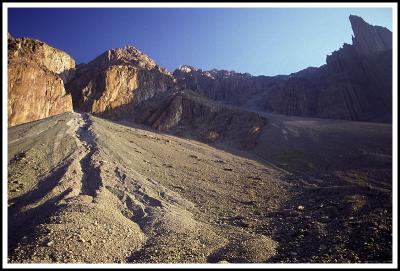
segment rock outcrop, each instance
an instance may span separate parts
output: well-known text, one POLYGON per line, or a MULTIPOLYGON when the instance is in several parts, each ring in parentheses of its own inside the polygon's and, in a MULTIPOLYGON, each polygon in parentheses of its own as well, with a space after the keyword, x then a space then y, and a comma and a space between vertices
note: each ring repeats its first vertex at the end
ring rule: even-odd
POLYGON ((95 59, 87 64, 79 65, 74 79, 66 85, 73 97, 75 110, 89 112, 111 118, 119 118, 124 116, 133 110, 135 105, 152 97, 158 93, 166 91, 174 87, 174 77, 165 69, 160 67, 150 58, 132 46, 125 46, 127 47, 107 51, 99 56, 95 59))
POLYGON ((44 118, 65 112, 69 112, 73 110, 72 99, 70 95, 66 93, 64 86, 64 82, 69 80, 73 74, 75 63, 73 59, 64 52, 51 47, 40 41, 27 38, 13 38, 9 33, 8 38, 8 125, 11 126, 44 118))
POLYGON ((388 29, 378 26, 371 26, 359 17, 352 15, 349 17, 354 34, 353 44, 344 44, 342 48, 327 56, 327 64, 317 68, 311 67, 288 76, 254 76, 232 72, 212 70, 204 71, 185 65, 176 70, 174 74, 182 88, 188 88, 204 95, 211 99, 232 105, 240 106, 257 110, 268 111, 289 115, 352 120, 365 121, 391 122, 392 107, 392 34, 388 29))
POLYGON ((354 35, 352 38, 352 42, 354 47, 358 54, 372 54, 392 49, 392 33, 386 28, 379 26, 374 26, 370 25, 364 21, 361 17, 350 15, 349 17, 354 35))
POLYGON ((187 65, 183 65, 173 72, 176 78, 180 89, 190 89, 207 97, 227 104, 239 106, 244 106, 248 99, 252 96, 262 92, 281 79, 278 78, 263 76, 254 77, 247 73, 237 73, 233 71, 219 70, 215 69, 208 71, 204 71, 187 65))
POLYGON ((52 72, 56 74, 66 83, 73 77, 75 69, 75 62, 73 58, 66 53, 58 49, 52 47, 41 41, 29 38, 22 38, 14 39, 9 35, 8 55, 9 59, 20 61, 34 62, 52 72))
MULTIPOLYGON (((344 44, 342 48, 327 56, 325 65, 317 68, 311 67, 290 75, 270 76, 253 76, 249 74, 217 69, 205 71, 183 64, 172 74, 155 63, 150 57, 131 46, 106 51, 88 64, 80 64, 75 68, 75 61, 65 53, 36 40, 24 38, 17 40, 8 34, 9 46, 8 60, 9 66, 9 126, 72 110, 70 92, 75 110, 87 112, 114 119, 122 118, 131 114, 139 104, 163 93, 170 94, 179 90, 191 90, 212 100, 228 105, 259 111, 268 111, 289 115, 364 121, 390 122, 392 114, 392 33, 386 28, 369 25, 362 18, 353 15, 349 17, 354 34, 352 44, 344 44)), ((156 128, 167 129, 176 121, 181 122, 158 109, 161 118, 156 128)), ((174 98, 171 105, 180 104, 179 98, 174 98)), ((179 108, 174 108, 172 112, 179 112, 179 108)), ((197 107, 198 103, 189 105, 197 107)))
POLYGON ((266 124, 268 120, 256 113, 231 108, 212 101, 203 96, 188 90, 183 91, 177 91, 160 95, 140 104, 133 113, 134 119, 138 122, 152 127, 161 131, 168 131, 180 136, 192 137, 209 143, 218 142, 223 140, 236 146, 249 148, 253 147, 256 143, 257 138, 266 124))

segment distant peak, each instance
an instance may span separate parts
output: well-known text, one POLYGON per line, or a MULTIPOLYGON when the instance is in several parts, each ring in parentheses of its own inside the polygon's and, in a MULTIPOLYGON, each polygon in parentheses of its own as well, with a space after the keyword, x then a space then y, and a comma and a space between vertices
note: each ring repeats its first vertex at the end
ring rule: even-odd
POLYGON ((178 69, 180 71, 186 73, 191 73, 189 72, 197 71, 197 69, 191 66, 187 65, 180 65, 178 69))
POLYGON ((112 49, 108 50, 108 53, 116 53, 116 52, 121 55, 146 55, 139 50, 133 46, 131 45, 125 45, 124 47, 112 49))
POLYGON ((148 56, 133 46, 129 45, 120 48, 110 49, 95 59, 95 62, 102 61, 105 66, 113 65, 132 65, 144 68, 149 69, 155 68, 157 66, 155 62, 148 56))

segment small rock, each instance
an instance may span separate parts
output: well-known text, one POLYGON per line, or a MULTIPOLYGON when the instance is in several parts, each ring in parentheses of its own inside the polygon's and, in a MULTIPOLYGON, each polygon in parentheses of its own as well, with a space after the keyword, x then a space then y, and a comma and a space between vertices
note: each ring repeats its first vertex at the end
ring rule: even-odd
POLYGON ((296 208, 299 210, 302 211, 306 208, 304 206, 300 205, 296 208))
POLYGON ((53 241, 49 241, 46 245, 49 247, 53 245, 55 243, 53 241))
POLYGON ((224 264, 229 264, 229 262, 225 260, 222 260, 217 263, 224 264))

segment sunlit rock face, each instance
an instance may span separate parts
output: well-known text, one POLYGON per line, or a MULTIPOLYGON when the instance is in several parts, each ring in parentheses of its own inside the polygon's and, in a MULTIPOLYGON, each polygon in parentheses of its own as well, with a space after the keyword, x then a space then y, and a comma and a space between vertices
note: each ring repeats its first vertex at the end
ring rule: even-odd
POLYGON ((132 111, 137 104, 154 96, 155 94, 169 90, 174 87, 174 77, 165 69, 160 67, 150 58, 132 46, 125 47, 106 51, 95 59, 87 64, 79 65, 77 71, 76 75, 72 81, 67 84, 67 88, 73 95, 75 110, 89 112, 112 118, 117 118, 122 117, 132 111))
POLYGON ((43 66, 50 71, 56 74, 66 83, 73 77, 75 68, 75 62, 73 58, 66 53, 58 49, 52 47, 41 41, 29 38, 19 38, 15 39, 11 37, 9 40, 8 50, 9 49, 8 55, 9 59, 15 60, 22 61, 34 62, 41 66, 43 66))
POLYGON ((68 81, 73 75, 75 66, 75 62, 69 55, 62 51, 51 47, 40 41, 28 38, 16 39, 9 34, 8 37, 8 125, 11 126, 44 118, 61 113, 73 111, 72 99, 70 95, 66 93, 64 86, 64 82, 68 81))
POLYGON ((310 67, 301 71, 285 76, 254 76, 229 71, 219 70, 204 71, 185 65, 176 70, 174 74, 182 88, 188 88, 210 98, 224 103, 258 110, 274 112, 289 115, 352 120, 367 121, 390 122, 392 109, 392 34, 388 29, 378 26, 371 26, 359 17, 353 15, 349 17, 354 34, 353 44, 344 44, 342 48, 327 56, 325 65, 318 68, 310 67))

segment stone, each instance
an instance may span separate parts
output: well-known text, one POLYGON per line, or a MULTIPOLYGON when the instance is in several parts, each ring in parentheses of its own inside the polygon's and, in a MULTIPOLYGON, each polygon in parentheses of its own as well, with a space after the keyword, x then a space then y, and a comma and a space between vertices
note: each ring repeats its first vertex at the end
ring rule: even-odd
POLYGON ((54 48, 39 40, 28 38, 12 38, 8 40, 8 56, 9 60, 30 62, 37 63, 38 65, 55 74, 60 78, 66 83, 74 76, 75 70, 75 62, 73 58, 66 53, 58 49, 54 48))
POLYGON ((49 247, 53 246, 54 244, 54 242, 53 241, 49 241, 46 245, 49 247))
POLYGON ((64 52, 51 47, 40 41, 27 38, 18 39, 8 38, 8 127, 44 118, 66 112, 72 112, 73 108, 71 95, 67 94, 64 86, 64 82, 70 79, 74 71, 75 63, 73 59, 64 52))
POLYGON ((304 209, 305 211, 305 207, 301 205, 299 205, 298 207, 297 205, 297 210, 303 211, 304 209))
POLYGON ((159 93, 164 92, 174 87, 174 79, 171 73, 156 64, 150 57, 131 46, 127 46, 123 48, 108 50, 87 64, 83 64, 77 67, 77 71, 74 79, 66 84, 66 88, 71 92, 76 109, 96 114, 113 119, 122 118, 131 112, 137 104, 148 99, 159 93))

